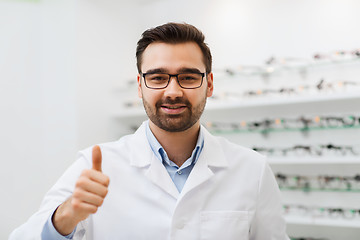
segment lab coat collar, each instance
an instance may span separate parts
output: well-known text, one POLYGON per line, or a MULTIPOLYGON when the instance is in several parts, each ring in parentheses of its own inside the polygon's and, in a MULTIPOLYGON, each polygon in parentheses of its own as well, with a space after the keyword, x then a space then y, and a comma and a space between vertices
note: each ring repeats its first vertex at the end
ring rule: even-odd
MULTIPOLYGON (((130 153, 130 164, 133 166, 145 169, 145 175, 154 183, 170 194, 172 196, 177 199, 180 195, 165 168, 159 160, 156 157, 152 151, 146 136, 145 129, 146 126, 144 122, 135 133, 130 141, 129 151, 130 153)), ((204 136, 204 147, 200 155, 198 160, 188 178, 181 193, 181 197, 185 194, 206 181, 214 175, 214 171, 218 168, 223 168, 229 166, 220 143, 217 138, 213 136, 202 126, 201 126, 204 136)))
MULTIPOLYGON (((132 166, 143 167, 149 166, 151 162, 151 158, 143 156, 151 156, 152 151, 151 149, 145 133, 146 122, 143 122, 141 126, 137 130, 132 137, 129 148, 130 152, 130 161, 132 166)), ((204 135, 204 148, 199 158, 204 158, 208 166, 217 167, 227 167, 228 165, 223 151, 217 138, 210 134, 205 127, 201 125, 201 130, 204 135)))
POLYGON ((130 142, 129 140, 130 161, 130 166, 141 167, 139 168, 148 166, 151 162, 149 156, 152 156, 153 153, 146 137, 145 128, 145 122, 142 123, 142 124, 131 137, 130 142))
POLYGON ((181 198, 186 194, 203 183, 210 179, 215 173, 219 169, 228 167, 228 163, 224 152, 222 147, 217 138, 212 135, 202 126, 201 127, 204 134, 204 146, 202 152, 199 157, 198 161, 195 165, 187 180, 181 193, 180 198, 181 198))
POLYGON ((143 123, 138 129, 131 137, 129 148, 130 154, 130 165, 135 166, 133 167, 143 168, 145 176, 156 185, 162 189, 176 199, 179 197, 179 193, 176 187, 168 173, 166 169, 163 165, 161 161, 159 161, 151 149, 150 145, 146 136, 146 122, 143 123))
POLYGON ((202 157, 206 159, 203 161, 207 161, 207 165, 210 167, 227 167, 228 163, 226 159, 226 156, 220 143, 218 138, 209 133, 205 127, 201 125, 202 130, 204 134, 204 146, 202 154, 201 153, 202 157))

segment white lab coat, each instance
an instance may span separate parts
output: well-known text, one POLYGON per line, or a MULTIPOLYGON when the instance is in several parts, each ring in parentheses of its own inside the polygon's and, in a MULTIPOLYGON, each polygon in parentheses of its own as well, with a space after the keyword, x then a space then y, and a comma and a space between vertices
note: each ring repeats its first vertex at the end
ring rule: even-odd
MULTIPOLYGON (((164 239, 179 240, 212 240, 283 240, 288 239, 285 232, 285 223, 281 213, 280 193, 273 175, 264 157, 255 152, 232 143, 223 138, 213 136, 202 126, 204 133, 204 148, 181 193, 178 191, 161 162, 156 158, 151 149, 145 134, 145 123, 134 134, 123 137, 118 141, 100 145, 103 157, 102 169, 104 173, 110 177, 109 192, 103 204, 96 213, 78 225, 74 239, 99 240, 160 240, 164 239)), ((42 228, 55 209, 71 195, 76 181, 82 170, 86 168, 91 168, 91 147, 79 153, 80 157, 64 174, 45 196, 39 211, 35 214, 24 224, 14 231, 10 238, 12 240, 40 239, 42 228)))

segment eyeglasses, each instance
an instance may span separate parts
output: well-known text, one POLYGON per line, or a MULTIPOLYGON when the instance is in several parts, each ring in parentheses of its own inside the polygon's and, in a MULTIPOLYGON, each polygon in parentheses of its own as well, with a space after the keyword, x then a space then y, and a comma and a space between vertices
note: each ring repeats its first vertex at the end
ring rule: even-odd
POLYGON ((325 59, 332 60, 340 60, 345 57, 351 58, 355 58, 360 57, 360 49, 353 49, 355 50, 347 51, 341 50, 333 52, 334 53, 317 53, 313 55, 314 60, 327 60, 325 59))
POLYGON ((359 155, 358 150, 355 148, 359 146, 356 146, 327 144, 323 144, 319 145, 296 145, 289 147, 258 147, 258 146, 251 148, 254 150, 268 156, 322 156, 339 155, 344 156, 351 155, 355 156, 359 155))
POLYGON ((290 237, 290 240, 330 240, 326 238, 320 238, 306 237, 290 237))
POLYGON ((206 126, 209 130, 216 131, 224 132, 229 131, 238 131, 259 132, 265 135, 272 131, 283 130, 298 130, 304 132, 314 129, 326 129, 349 128, 356 128, 360 127, 360 116, 350 115, 344 115, 342 116, 320 116, 306 117, 302 116, 295 118, 284 118, 266 119, 257 121, 221 122, 207 122, 206 126))
POLYGON ((275 176, 280 189, 285 190, 302 190, 306 192, 311 191, 340 191, 355 192, 359 192, 360 188, 360 175, 358 174, 354 176, 332 176, 328 175, 310 176, 292 175, 288 174, 276 173, 275 176))
POLYGON ((314 91, 321 93, 330 92, 350 91, 354 91, 358 90, 360 86, 360 82, 356 81, 335 81, 331 82, 321 79, 318 83, 311 85, 302 85, 290 87, 283 87, 272 89, 256 89, 248 90, 243 92, 225 91, 213 96, 212 99, 217 100, 225 99, 230 98, 228 99, 234 98, 236 99, 241 98, 268 97, 289 96, 303 94, 309 93, 308 94, 314 93, 314 91))
POLYGON ((300 205, 292 204, 287 204, 283 206, 283 208, 284 214, 288 215, 307 216, 314 218, 337 218, 341 217, 347 219, 353 219, 357 217, 360 217, 360 209, 348 208, 331 208, 327 207, 309 206, 300 205))
POLYGON ((279 70, 287 69, 291 69, 297 66, 302 74, 309 67, 316 66, 316 63, 336 62, 340 62, 350 60, 355 60, 359 59, 360 55, 360 49, 354 49, 352 50, 340 50, 332 52, 324 53, 316 53, 310 58, 301 58, 291 57, 281 58, 272 56, 264 61, 265 64, 263 65, 252 66, 248 65, 247 66, 241 65, 234 68, 217 69, 217 72, 225 72, 227 75, 232 76, 239 74, 254 75, 260 75, 267 78, 270 74, 279 70))
POLYGON ((205 73, 199 73, 182 73, 178 74, 156 73, 143 73, 142 76, 144 79, 145 84, 147 88, 154 89, 162 89, 166 88, 169 84, 172 77, 175 77, 180 87, 186 89, 193 89, 200 88, 202 84, 205 73))

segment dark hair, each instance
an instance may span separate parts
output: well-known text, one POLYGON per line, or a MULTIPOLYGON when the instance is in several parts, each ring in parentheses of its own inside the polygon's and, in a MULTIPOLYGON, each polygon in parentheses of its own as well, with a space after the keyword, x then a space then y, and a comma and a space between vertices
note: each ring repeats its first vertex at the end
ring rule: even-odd
POLYGON ((173 23, 172 22, 146 30, 142 35, 141 39, 137 42, 136 55, 138 72, 141 73, 142 56, 144 52, 148 45, 155 42, 160 42, 173 44, 189 42, 195 42, 200 48, 203 54, 203 60, 206 67, 206 72, 209 73, 211 72, 212 64, 212 58, 210 50, 206 43, 204 43, 205 37, 202 32, 192 25, 184 23, 173 23))

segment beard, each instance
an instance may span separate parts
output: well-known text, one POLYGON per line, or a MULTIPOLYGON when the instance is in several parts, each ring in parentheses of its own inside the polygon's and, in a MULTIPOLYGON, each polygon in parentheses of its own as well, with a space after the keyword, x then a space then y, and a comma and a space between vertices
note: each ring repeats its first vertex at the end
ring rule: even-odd
POLYGON ((204 110, 206 103, 206 95, 200 103, 194 106, 186 99, 182 98, 177 98, 173 100, 168 98, 159 100, 155 105, 156 106, 152 106, 142 97, 144 107, 147 114, 150 120, 158 127, 163 130, 170 132, 181 132, 186 130, 193 126, 200 118, 204 110), (177 104, 181 104, 186 106, 186 110, 179 114, 167 114, 161 111, 161 106, 164 104, 170 104, 168 105, 177 104))

